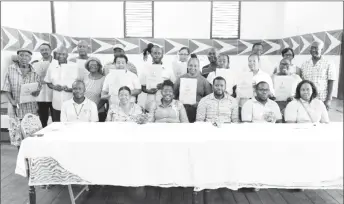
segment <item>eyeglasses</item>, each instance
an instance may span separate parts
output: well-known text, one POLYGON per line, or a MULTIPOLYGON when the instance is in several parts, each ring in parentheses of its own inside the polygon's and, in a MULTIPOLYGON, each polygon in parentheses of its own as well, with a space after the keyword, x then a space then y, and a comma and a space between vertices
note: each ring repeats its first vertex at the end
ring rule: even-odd
POLYGON ((258 91, 263 92, 269 92, 271 90, 267 89, 257 89, 258 91))
POLYGON ((190 54, 180 53, 178 54, 181 56, 188 56, 190 54))

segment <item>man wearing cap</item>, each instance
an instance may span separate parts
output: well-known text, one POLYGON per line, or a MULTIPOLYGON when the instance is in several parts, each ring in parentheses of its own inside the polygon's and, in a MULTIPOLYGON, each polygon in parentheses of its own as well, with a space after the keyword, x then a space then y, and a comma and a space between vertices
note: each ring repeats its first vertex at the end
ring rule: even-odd
POLYGON ((89 74, 89 71, 85 68, 85 64, 86 62, 89 58, 88 53, 90 48, 88 42, 84 40, 82 40, 78 42, 77 48, 78 56, 69 59, 70 62, 76 63, 79 69, 79 76, 81 77, 85 76, 89 74))
POLYGON ((311 43, 310 53, 312 58, 303 63, 301 67, 301 77, 302 79, 311 81, 315 84, 318 91, 318 99, 324 102, 325 105, 328 111, 331 104, 333 88, 333 84, 336 79, 336 75, 334 65, 327 60, 322 56, 324 46, 323 42, 315 41, 311 43))
MULTIPOLYGON (((113 49, 114 53, 114 59, 117 56, 125 55, 124 46, 121 44, 116 44, 113 49)), ((115 64, 115 62, 113 62, 106 64, 104 67, 104 73, 105 75, 109 74, 110 70, 112 69, 116 69, 115 64)), ((129 60, 126 65, 128 70, 137 75, 137 69, 134 64, 132 64, 129 60)))
POLYGON ((56 50, 55 54, 58 61, 58 65, 49 67, 46 75, 44 79, 50 89, 51 88, 53 91, 52 101, 53 113, 52 118, 53 122, 60 122, 61 107, 63 102, 68 100, 73 97, 72 92, 72 84, 75 80, 80 79, 78 67, 76 63, 67 63, 68 51, 65 47, 61 47, 56 50))
MULTIPOLYGON (((16 118, 20 120, 27 114, 29 113, 33 114, 38 115, 38 106, 36 101, 29 102, 25 103, 20 103, 20 98, 21 86, 24 84, 34 83, 38 83, 38 89, 33 91, 32 91, 31 95, 35 97, 39 95, 41 88, 41 81, 39 76, 33 69, 30 63, 32 55, 31 51, 27 49, 20 49, 17 51, 18 61, 10 65, 6 74, 5 79, 4 86, 2 87, 2 91, 5 91, 9 102, 11 104, 9 112, 9 118, 16 118)), ((20 146, 20 140, 15 140, 14 138, 15 134, 10 130, 11 145, 12 144, 16 146, 20 146)))
POLYGON ((51 54, 52 50, 50 44, 46 43, 42 43, 39 48, 42 58, 35 63, 31 63, 36 73, 40 75, 41 80, 42 84, 42 88, 40 93, 36 100, 38 104, 38 112, 40 119, 43 128, 47 126, 48 121, 49 117, 49 111, 52 117, 53 114, 52 100, 53 90, 48 87, 46 82, 44 82, 44 79, 48 70, 49 66, 58 66, 58 61, 54 59, 53 58, 51 54))

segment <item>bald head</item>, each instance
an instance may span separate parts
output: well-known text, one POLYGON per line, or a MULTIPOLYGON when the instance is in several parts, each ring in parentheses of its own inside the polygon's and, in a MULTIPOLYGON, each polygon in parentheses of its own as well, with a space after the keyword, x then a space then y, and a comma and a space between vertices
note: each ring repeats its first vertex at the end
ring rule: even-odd
POLYGON ((87 52, 89 47, 88 42, 84 40, 80 40, 78 43, 77 48, 77 50, 79 54, 79 56, 87 56, 87 52))
POLYGON ((209 48, 208 54, 208 58, 209 62, 214 64, 217 63, 217 59, 219 54, 217 49, 213 48, 211 48, 210 50, 209 48))
POLYGON ((64 64, 67 63, 68 53, 68 52, 67 48, 62 46, 63 47, 59 47, 55 52, 56 54, 56 58, 60 64, 64 64))
POLYGON ((312 55, 313 59, 316 59, 321 57, 324 46, 323 42, 318 41, 314 41, 311 43, 310 54, 312 55))

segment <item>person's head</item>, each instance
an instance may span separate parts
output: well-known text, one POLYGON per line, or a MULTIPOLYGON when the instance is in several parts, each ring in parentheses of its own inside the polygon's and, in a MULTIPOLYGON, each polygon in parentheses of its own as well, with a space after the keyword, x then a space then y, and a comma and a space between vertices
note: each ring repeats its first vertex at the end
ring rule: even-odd
POLYGON ((293 49, 288 47, 288 48, 283 49, 281 53, 283 58, 285 59, 289 59, 290 61, 290 63, 293 59, 295 55, 293 49))
POLYGON ((208 52, 208 59, 210 63, 217 63, 218 52, 215 48, 211 48, 208 52))
POLYGON ((48 59, 51 55, 51 48, 50 44, 46 43, 44 43, 40 45, 39 49, 41 54, 44 59, 48 59))
POLYGON ((83 80, 76 80, 72 85, 72 91, 74 98, 79 99, 83 98, 84 97, 85 89, 85 84, 83 80))
POLYGON ((127 56, 123 54, 124 55, 119 55, 115 57, 114 62, 117 70, 118 69, 126 69, 127 67, 128 60, 127 56))
POLYGON ((252 54, 258 54, 256 55, 261 56, 263 53, 263 47, 262 43, 258 42, 259 43, 254 43, 252 47, 252 54))
POLYGON ((298 85, 296 89, 295 98, 296 99, 302 99, 306 101, 310 101, 317 97, 318 93, 317 94, 317 89, 314 83, 308 80, 302 80, 298 85))
POLYGON ((118 44, 114 45, 113 52, 114 50, 114 57, 121 55, 124 55, 125 54, 124 47, 122 44, 118 44))
POLYGON ((190 51, 188 47, 182 47, 179 51, 178 53, 179 57, 179 61, 184 62, 186 62, 188 59, 188 57, 190 53, 190 51))
POLYGON ((169 80, 165 80, 162 85, 162 91, 161 89, 162 98, 163 100, 168 102, 172 100, 174 97, 174 92, 173 94, 174 86, 173 82, 169 80))
POLYGON ((214 95, 219 96, 225 95, 224 94, 224 93, 226 89, 226 81, 223 77, 219 76, 217 77, 213 80, 213 89, 214 95))
POLYGON ((32 52, 30 50, 24 49, 20 49, 17 51, 17 55, 19 64, 24 65, 28 65, 30 62, 32 58, 32 52))
POLYGON ((248 65, 250 69, 250 71, 255 72, 253 71, 258 71, 259 69, 259 63, 260 59, 259 55, 255 54, 251 54, 248 58, 248 65))
POLYGON ((262 81, 258 83, 255 86, 256 94, 258 99, 262 101, 266 101, 268 98, 270 94, 270 88, 268 83, 264 81, 262 81))
POLYGON ((163 53, 163 48, 162 48, 158 46, 154 45, 151 51, 151 54, 153 59, 153 63, 156 64, 160 64, 162 63, 163 53))
POLYGON ((79 54, 79 56, 86 56, 88 51, 89 47, 88 43, 84 40, 80 40, 82 41, 79 41, 77 46, 77 50, 79 54))
POLYGON ((131 95, 131 91, 129 87, 125 86, 124 86, 120 88, 118 92, 118 97, 120 101, 120 103, 124 104, 128 104, 126 103, 130 102, 131 95))
POLYGON ((97 72, 102 73, 102 66, 101 62, 98 58, 92 57, 88 59, 85 64, 85 68, 91 73, 95 73, 97 72))
POLYGON ((291 64, 290 60, 286 58, 285 58, 281 60, 279 66, 279 75, 289 75, 289 68, 291 64))
POLYGON ((230 60, 230 59, 228 55, 222 55, 220 54, 217 60, 217 63, 219 68, 223 68, 227 69, 229 68, 230 60))
POLYGON ((56 53, 56 57, 58 61, 60 64, 67 63, 68 53, 68 52, 67 48, 62 46, 63 47, 59 47, 55 52, 56 53))
POLYGON ((321 57, 324 46, 324 44, 322 42, 318 41, 313 41, 310 48, 310 54, 311 54, 313 58, 319 58, 321 57))
POLYGON ((193 76, 197 74, 198 73, 200 68, 200 64, 199 60, 195 54, 191 54, 191 58, 188 60, 187 67, 188 73, 193 76))

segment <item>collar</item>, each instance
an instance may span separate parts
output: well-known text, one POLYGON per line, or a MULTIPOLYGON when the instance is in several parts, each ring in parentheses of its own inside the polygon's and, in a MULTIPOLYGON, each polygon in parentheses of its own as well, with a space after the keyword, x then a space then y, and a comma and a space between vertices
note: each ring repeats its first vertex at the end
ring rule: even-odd
POLYGON ((229 99, 229 93, 228 95, 225 91, 224 96, 222 99, 219 99, 215 98, 215 96, 213 92, 210 96, 211 101, 212 100, 220 100, 229 99))
POLYGON ((309 104, 313 101, 309 101, 311 102, 305 100, 301 98, 299 99, 302 103, 309 104))
POLYGON ((256 99, 256 97, 252 97, 252 101, 256 103, 258 103, 265 106, 266 105, 269 103, 270 103, 270 99, 268 98, 266 103, 264 104, 263 104, 256 99))
MULTIPOLYGON (((54 57, 50 56, 50 60, 48 60, 50 63, 52 62, 53 58, 54 57)), ((44 58, 41 58, 41 62, 46 61, 48 61, 46 60, 44 60, 44 58)))
POLYGON ((157 104, 158 106, 163 108, 172 107, 172 103, 173 105, 175 101, 176 100, 172 99, 171 103, 166 106, 167 107, 163 106, 162 101, 163 99, 159 100, 158 99, 157 104))
MULTIPOLYGON (((22 73, 19 67, 19 63, 14 63, 13 69, 14 68, 19 74, 23 74, 22 73)), ((28 72, 34 72, 34 70, 31 64, 29 64, 30 71, 28 72)))
POLYGON ((78 105, 85 105, 87 101, 87 100, 86 96, 84 100, 81 104, 79 104, 74 101, 74 97, 71 99, 73 104, 78 105))

